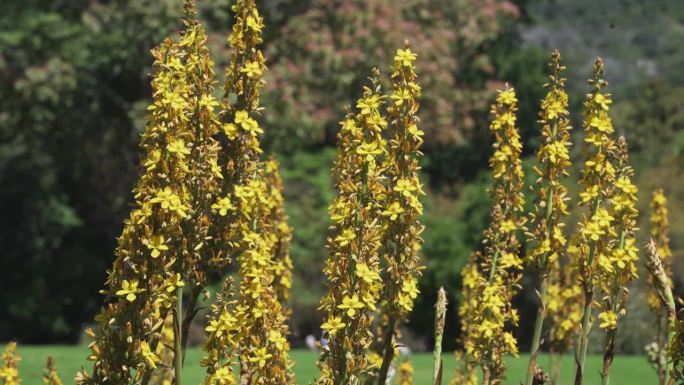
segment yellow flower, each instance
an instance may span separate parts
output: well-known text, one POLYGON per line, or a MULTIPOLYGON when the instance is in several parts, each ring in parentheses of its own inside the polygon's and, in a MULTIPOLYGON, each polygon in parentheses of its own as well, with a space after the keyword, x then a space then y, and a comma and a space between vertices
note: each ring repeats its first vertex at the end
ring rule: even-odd
POLYGON ((496 101, 504 105, 512 105, 516 103, 518 101, 513 88, 510 88, 502 91, 500 90, 496 101))
POLYGON ((136 298, 136 294, 143 290, 138 288, 139 283, 136 279, 130 282, 127 280, 123 280, 122 284, 122 288, 116 292, 116 295, 121 296, 125 296, 126 300, 130 302, 134 302, 136 298))
POLYGON ((612 330, 616 328, 617 326, 617 315, 612 311, 604 311, 599 314, 599 319, 602 321, 599 327, 608 330, 612 330))
POLYGON ((410 48, 405 48, 407 49, 397 49, 397 52, 394 58, 395 61, 399 62, 404 66, 411 66, 413 61, 417 60, 417 55, 410 50, 410 48))
POLYGON ((365 307, 364 303, 359 300, 358 295, 354 294, 352 297, 347 296, 343 298, 343 303, 337 306, 340 309, 346 309, 346 313, 350 318, 354 318, 357 313, 356 309, 361 309, 365 307))
POLYGON ((163 235, 154 235, 148 240, 146 245, 148 249, 152 250, 151 253, 152 258, 156 258, 161 255, 161 251, 166 251, 170 249, 165 244, 163 235))
POLYGON ((263 133, 263 130, 259 127, 258 123, 254 119, 250 117, 248 111, 241 110, 236 112, 235 117, 235 124, 241 127, 246 131, 252 135, 255 135, 263 133))
POLYGON ((361 114, 364 115, 370 114, 374 110, 378 108, 380 104, 380 97, 376 94, 360 99, 357 103, 357 108, 361 109, 361 114))
POLYGON ((389 216, 391 221, 393 221, 397 219, 400 214, 404 213, 404 210, 399 202, 393 202, 388 208, 388 209, 382 212, 383 217, 384 216, 389 216))
POLYGON ((343 230, 341 234, 336 237, 335 240, 342 247, 348 245, 350 242, 356 238, 356 235, 353 229, 349 228, 347 228, 343 230))
POLYGON ((158 356, 152 352, 149 345, 146 341, 142 341, 141 344, 141 353, 144 359, 150 367, 156 369, 157 367, 156 363, 160 362, 160 360, 158 356))
POLYGON ((608 96, 597 92, 594 96, 594 102, 600 106, 603 110, 607 111, 609 108, 609 106, 612 102, 608 96))
POLYGON ((260 347, 262 348, 257 349, 253 357, 250 357, 249 360, 251 362, 257 362, 259 367, 259 368, 263 368, 269 358, 273 357, 273 355, 269 353, 265 347, 260 347))
POLYGON ((380 277, 377 271, 368 267, 365 263, 358 263, 356 266, 356 270, 355 274, 360 278, 367 283, 371 284, 379 280, 380 277))
POLYGON ((328 332, 331 336, 336 334, 338 331, 346 326, 347 325, 341 321, 343 320, 339 317, 330 317, 326 322, 321 325, 321 329, 322 329, 328 332))
POLYGON ((511 220, 507 220, 501 223, 501 231, 505 233, 508 233, 516 230, 517 228, 516 224, 511 220))
POLYGON ((244 67, 240 70, 241 72, 246 74, 249 78, 256 77, 260 77, 263 73, 263 71, 260 63, 256 61, 249 61, 247 62, 246 62, 244 67))
POLYGON ((231 211, 235 209, 229 197, 225 197, 223 198, 219 198, 217 202, 213 204, 212 205, 211 207, 214 212, 218 212, 220 216, 225 216, 231 211))

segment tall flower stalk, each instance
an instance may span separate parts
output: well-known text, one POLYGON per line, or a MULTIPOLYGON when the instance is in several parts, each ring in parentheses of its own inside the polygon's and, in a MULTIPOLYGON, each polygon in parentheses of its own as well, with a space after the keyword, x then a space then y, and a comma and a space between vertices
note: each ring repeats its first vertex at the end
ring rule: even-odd
POLYGON ((405 48, 397 50, 392 71, 393 92, 390 97, 388 135, 388 153, 382 165, 384 172, 386 187, 386 203, 382 215, 385 234, 381 251, 384 262, 382 274, 384 285, 382 311, 385 318, 382 330, 383 358, 378 377, 378 384, 385 384, 389 368, 394 356, 396 330, 409 314, 418 295, 418 278, 420 273, 418 253, 422 244, 421 234, 424 228, 419 219, 424 209, 419 198, 424 194, 418 175, 423 132, 418 126, 418 100, 421 91, 417 81, 414 65, 416 57, 406 42, 405 48))
POLYGON ((379 219, 383 208, 381 198, 386 192, 381 180, 381 156, 385 154, 384 141, 381 135, 387 124, 380 110, 383 99, 380 89, 377 69, 369 87, 364 87, 363 96, 357 101, 357 114, 350 114, 343 122, 338 137, 339 147, 333 173, 338 194, 329 208, 332 223, 327 241, 330 254, 324 268, 327 281, 327 292, 321 301, 320 309, 324 312, 325 322, 321 326, 327 341, 318 363, 320 374, 317 385, 358 385, 370 369, 367 353, 373 339, 368 331, 373 321, 377 300, 382 289, 380 274, 380 254, 383 232, 379 219))
MULTIPOLYGON (((229 289, 225 289, 222 300, 230 303, 218 304, 211 321, 231 325, 224 331, 236 340, 240 372, 240 383, 289 384, 294 381, 288 351, 286 315, 274 286, 277 264, 274 260, 279 240, 278 226, 272 218, 272 211, 283 201, 277 201, 266 178, 271 169, 259 159, 262 153, 259 136, 263 131, 256 119, 261 112, 259 96, 264 84, 263 75, 266 69, 265 60, 257 45, 262 44, 263 20, 253 0, 237 0, 232 7, 235 21, 228 41, 232 49, 231 57, 227 67, 221 118, 221 131, 217 134, 223 146, 223 154, 218 163, 225 175, 220 188, 220 194, 212 205, 213 211, 221 218, 213 223, 214 238, 226 244, 225 253, 237 257, 240 278, 237 298, 232 302, 229 289)), ((219 356, 223 349, 231 349, 231 345, 224 347, 216 345, 223 335, 213 335, 205 346, 209 357, 203 362, 208 368, 208 382, 226 374, 228 360, 219 356)))
POLYGON ((208 213, 216 180, 221 178, 217 165, 219 147, 211 138, 218 128, 214 108, 219 104, 212 96, 214 80, 213 63, 205 46, 206 36, 196 17, 193 2, 186 1, 184 22, 185 28, 178 43, 167 39, 153 54, 155 58, 155 74, 152 82, 153 102, 149 109, 148 124, 141 140, 143 174, 134 190, 135 208, 126 221, 116 252, 116 258, 107 280, 106 304, 98 318, 98 334, 89 332, 96 339, 90 346, 92 353, 89 358, 95 362, 92 374, 81 370, 75 381, 80 384, 116 384, 149 381, 160 360, 155 352, 160 341, 163 323, 169 313, 174 316, 174 377, 177 384, 182 382, 183 343, 182 330, 188 320, 183 317, 182 294, 186 282, 191 282, 192 292, 199 292, 211 258, 203 246, 208 230, 208 213))
MULTIPOLYGON (((658 292, 653 287, 653 278, 650 274, 648 277, 649 289, 647 296, 648 305, 651 311, 655 315, 656 327, 656 334, 654 343, 646 347, 649 354, 649 359, 654 367, 659 379, 659 384, 664 385, 667 373, 666 366, 666 359, 665 355, 667 346, 668 326, 668 312, 659 298, 658 292)), ((669 223, 667 203, 667 199, 662 189, 657 189, 653 193, 650 205, 651 212, 649 232, 655 243, 658 255, 662 258, 662 263, 664 271, 669 280, 672 281, 671 262, 672 253, 669 246, 669 223)))
POLYGON ((589 212, 580 223, 580 236, 578 244, 578 257, 574 264, 577 268, 584 295, 584 304, 581 327, 577 345, 575 361, 576 361, 575 385, 582 385, 588 341, 592 320, 592 310, 599 265, 603 259, 609 258, 611 241, 616 235, 611 223, 614 219, 607 208, 615 178, 615 168, 611 162, 615 149, 615 143, 611 137, 614 131, 611 119, 608 114, 609 106, 612 102, 609 94, 602 93, 607 84, 603 77, 603 62, 598 58, 594 65, 594 76, 589 82, 592 87, 585 103, 585 115, 583 124, 585 131, 584 141, 588 144, 588 158, 585 162, 580 183, 582 187, 580 204, 587 206, 589 212))
POLYGON ((541 104, 540 121, 542 125, 542 143, 537 155, 539 164, 536 169, 538 176, 535 191, 534 211, 531 215, 531 230, 527 235, 533 246, 529 258, 529 262, 539 274, 540 285, 538 290, 540 302, 538 306, 526 379, 526 384, 531 385, 537 369, 537 358, 540 346, 545 313, 545 305, 551 271, 559 269, 558 265, 560 256, 564 253, 567 242, 563 231, 564 225, 563 220, 568 215, 567 206, 567 189, 562 183, 562 179, 566 177, 571 163, 569 158, 570 136, 570 128, 568 106, 568 97, 564 90, 566 79, 561 76, 565 68, 561 63, 560 53, 556 50, 552 53, 550 65, 552 73, 549 77, 550 82, 544 85, 550 89, 541 104))
POLYGON ((612 195, 612 211, 614 231, 617 235, 617 241, 612 244, 610 252, 599 261, 599 277, 600 287, 603 294, 603 299, 599 318, 602 322, 599 326, 607 332, 602 374, 602 385, 610 385, 610 372, 613 360, 619 320, 624 316, 628 292, 627 285, 634 279, 638 278, 636 263, 638 259, 638 250, 634 234, 639 213, 636 207, 636 199, 637 188, 631 182, 633 171, 628 162, 627 146, 624 137, 620 137, 617 146, 617 177, 612 195))
POLYGON ((466 304, 468 312, 466 319, 470 324, 465 331, 464 341, 468 358, 473 360, 482 368, 484 384, 500 384, 504 380, 505 370, 504 355, 518 355, 517 340, 507 328, 518 324, 518 314, 512 306, 512 299, 519 285, 523 263, 518 253, 520 244, 516 233, 524 221, 520 214, 523 208, 524 199, 521 191, 523 184, 523 172, 520 157, 522 146, 516 123, 517 99, 513 89, 508 88, 500 92, 492 108, 493 120, 490 127, 495 136, 494 153, 490 159, 493 175, 491 222, 484 235, 484 252, 473 256, 473 262, 480 271, 472 277, 477 282, 470 282, 473 286, 472 297, 478 304, 466 304))

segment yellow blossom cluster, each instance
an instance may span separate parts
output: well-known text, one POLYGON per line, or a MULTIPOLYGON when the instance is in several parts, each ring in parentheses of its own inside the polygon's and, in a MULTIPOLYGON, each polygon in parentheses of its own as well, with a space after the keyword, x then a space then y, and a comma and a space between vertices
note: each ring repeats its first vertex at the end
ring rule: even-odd
POLYGON ((616 181, 613 187, 611 200, 614 231, 617 235, 617 241, 610 245, 610 252, 602 257, 599 261, 599 285, 604 295, 599 319, 602 321, 600 327, 609 331, 609 344, 611 343, 610 337, 614 336, 618 320, 624 312, 627 295, 626 285, 633 279, 638 278, 636 263, 638 259, 638 250, 634 236, 637 218, 639 213, 635 206, 637 201, 636 194, 638 189, 630 182, 634 170, 628 165, 626 142, 622 136, 617 145, 616 181))
POLYGON ((275 266, 274 275, 274 281, 273 285, 278 299, 288 318, 291 311, 289 308, 290 294, 292 283, 293 263, 290 254, 290 248, 292 237, 292 229, 288 222, 284 207, 284 201, 282 193, 282 181, 279 170, 279 163, 274 159, 270 159, 265 164, 265 168, 264 175, 268 189, 268 193, 270 197, 269 201, 271 204, 269 218, 271 225, 275 232, 276 245, 274 247, 273 258, 275 266))
POLYGON ((237 357, 239 324, 238 319, 234 316, 235 312, 236 302, 233 298, 233 282, 229 276, 225 282, 221 292, 217 293, 216 301, 211 306, 211 312, 208 318, 208 325, 205 329, 208 335, 205 341, 204 348, 207 354, 201 361, 201 365, 206 368, 207 372, 203 385, 236 385, 237 381, 234 371, 234 364, 237 357))
POLYGON ((594 76, 589 82, 593 90, 588 94, 584 105, 585 109, 584 126, 588 155, 583 168, 581 180, 580 205, 588 206, 588 213, 579 224, 578 258, 572 264, 576 266, 584 295, 584 305, 581 328, 576 355, 576 382, 581 383, 582 379, 590 329, 595 288, 600 277, 598 269, 604 259, 610 258, 612 253, 611 248, 617 233, 612 225, 615 219, 608 209, 613 187, 616 181, 616 171, 612 162, 615 155, 615 141, 611 138, 614 130, 608 111, 612 102, 610 94, 602 93, 607 84, 603 77, 603 62, 597 58, 594 67, 594 76))
MULTIPOLYGON (((280 235, 290 232, 282 211, 282 197, 277 186, 273 186, 277 165, 264 163, 260 159, 262 151, 258 135, 263 132, 256 119, 260 111, 258 94, 265 83, 262 77, 266 69, 264 57, 257 46, 262 42, 263 18, 259 13, 254 0, 238 0, 232 7, 236 19, 228 40, 233 52, 226 70, 225 99, 222 108, 220 136, 227 156, 218 162, 226 172, 221 192, 212 207, 219 217, 213 224, 216 239, 223 239, 231 256, 237 256, 240 276, 239 295, 233 302, 230 288, 226 287, 221 301, 215 306, 208 329, 210 336, 205 348, 207 355, 202 361, 207 370, 206 384, 232 384, 232 359, 236 356, 239 361, 240 383, 289 384, 294 382, 288 351, 286 316, 274 286, 276 271, 288 263, 276 261, 289 246, 280 249, 280 235)), ((281 241, 289 243, 289 238, 281 241)))
POLYGON ((9 342, 2 355, 2 362, 0 368, 0 385, 20 385, 22 381, 19 376, 18 364, 21 359, 16 352, 16 348, 17 344, 14 342, 9 342))
POLYGON ((522 194, 523 172, 520 157, 522 146, 516 123, 517 99, 514 89, 508 88, 499 93, 492 107, 493 120, 490 126, 495 138, 494 153, 490 159, 490 165, 493 171, 492 206, 490 224, 484 235, 484 252, 476 254, 469 263, 472 269, 479 269, 477 274, 464 275, 464 287, 471 284, 473 288, 469 295, 470 299, 463 302, 461 310, 468 325, 463 338, 467 359, 473 359, 483 371, 483 381, 487 384, 500 384, 504 378, 505 367, 504 358, 505 354, 518 355, 517 343, 508 327, 518 325, 518 313, 512 306, 512 299, 518 287, 522 269, 522 260, 519 255, 520 244, 516 233, 524 221, 520 214, 523 208, 524 199, 522 194), (477 280, 468 283, 465 278, 477 280))
MULTIPOLYGON (((541 343, 545 315, 544 311, 550 275, 559 270, 559 257, 564 254, 567 241, 565 237, 563 219, 568 215, 567 200, 567 189, 562 183, 562 179, 568 176, 568 169, 571 165, 569 155, 570 141, 570 127, 568 107, 568 96, 564 89, 566 79, 561 76, 565 68, 561 63, 560 53, 556 50, 552 53, 550 65, 552 73, 549 77, 550 82, 545 85, 549 90, 541 103, 540 122, 542 126, 541 139, 542 143, 537 153, 538 165, 534 168, 538 176, 534 189, 535 197, 532 213, 530 215, 531 228, 527 235, 533 249, 528 255, 528 262, 538 271, 540 282, 539 294, 542 302, 538 306, 527 377, 527 384, 531 384, 532 378, 535 374, 537 353, 541 343)), ((554 290, 561 288, 555 285, 554 290)))
POLYGON ((52 356, 48 356, 44 375, 43 376, 43 383, 47 385, 64 385, 60 378, 58 374, 56 369, 55 362, 52 356))
POLYGON ((383 230, 379 219, 384 208, 382 204, 386 192, 381 180, 381 158, 386 152, 382 132, 388 124, 381 112, 381 106, 385 98, 381 94, 376 69, 371 87, 365 87, 362 97, 357 101, 357 113, 347 115, 338 134, 339 148, 333 172, 337 194, 329 209, 332 222, 327 243, 330 254, 323 270, 327 278, 327 294, 322 298, 320 309, 324 311, 324 322, 321 326, 328 344, 321 355, 318 365, 321 372, 317 384, 326 385, 356 383, 372 369, 366 354, 373 339, 370 330, 382 284, 380 273, 380 251, 382 244, 383 230))
POLYGON ((382 165, 386 190, 384 209, 381 213, 384 236, 381 252, 384 264, 383 273, 384 291, 382 295, 382 304, 383 322, 380 341, 384 346, 383 361, 380 367, 379 382, 383 381, 394 355, 395 340, 399 337, 397 331, 399 325, 409 314, 418 295, 418 279, 420 272, 418 255, 422 242, 420 235, 424 229, 419 219, 423 212, 423 207, 419 197, 424 194, 418 175, 423 132, 420 128, 417 115, 419 107, 418 99, 421 92, 414 65, 417 55, 412 52, 407 42, 404 49, 398 49, 394 59, 392 77, 393 90, 388 108, 388 152, 382 165))
POLYGON ((537 154, 539 165, 535 169, 538 175, 534 191, 536 195, 533 211, 530 220, 530 231, 528 235, 533 246, 529 256, 530 261, 539 271, 542 278, 550 272, 550 265, 555 265, 566 246, 566 240, 563 230, 564 226, 563 219, 568 215, 567 200, 567 188, 562 183, 562 179, 568 175, 568 169, 571 164, 569 156, 570 141, 570 127, 568 107, 568 96, 564 90, 566 79, 562 77, 562 72, 566 69, 561 64, 559 51, 553 51, 550 65, 552 73, 549 77, 550 81, 546 86, 549 90, 541 104, 540 121, 542 125, 541 140, 542 142, 537 154))
POLYGON ((154 352, 159 344, 163 323, 186 282, 192 281, 193 290, 203 283, 207 257, 202 246, 208 230, 207 217, 212 188, 221 177, 217 165, 219 147, 211 138, 217 129, 217 119, 214 109, 218 103, 212 96, 214 80, 213 63, 209 57, 204 30, 196 18, 192 2, 187 1, 185 10, 184 29, 178 43, 168 39, 157 49, 153 50, 155 74, 152 81, 153 101, 149 109, 148 124, 141 140, 143 174, 134 190, 135 207, 127 220, 116 250, 116 258, 107 280, 106 305, 97 317, 98 329, 92 344, 90 360, 95 361, 92 373, 80 371, 75 381, 80 384, 114 384, 127 383, 145 378, 156 368, 159 358, 154 352))

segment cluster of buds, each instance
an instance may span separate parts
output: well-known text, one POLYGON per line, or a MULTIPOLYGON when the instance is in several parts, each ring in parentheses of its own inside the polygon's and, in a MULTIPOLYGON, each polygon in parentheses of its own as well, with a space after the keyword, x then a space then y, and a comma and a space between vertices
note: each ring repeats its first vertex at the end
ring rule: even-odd
POLYGON ((18 364, 21 359, 16 353, 16 348, 17 344, 14 342, 10 342, 6 348, 2 355, 2 362, 0 368, 0 385, 20 385, 21 383, 19 376, 18 364))
POLYGON ((380 91, 378 72, 375 69, 371 87, 365 87, 362 97, 358 101, 356 114, 347 116, 338 135, 339 147, 333 173, 338 194, 329 208, 332 224, 327 242, 330 254, 323 270, 327 278, 327 294, 322 298, 320 308, 325 312, 325 321, 322 327, 327 344, 318 362, 321 375, 316 383, 320 385, 349 384, 358 383, 371 369, 367 352, 373 340, 372 334, 368 333, 372 325, 378 297, 382 289, 380 270, 380 250, 382 246, 383 230, 380 221, 386 191, 381 181, 382 167, 381 158, 386 152, 382 132, 388 124, 381 112, 381 105, 384 99, 380 91))
POLYGON ((516 234, 525 221, 520 215, 524 201, 522 193, 523 175, 521 159, 522 145, 516 123, 517 100, 514 89, 508 88, 499 92, 491 111, 494 117, 490 127, 495 136, 494 153, 490 159, 490 165, 493 171, 493 177, 491 222, 484 235, 484 251, 471 258, 469 271, 477 269, 477 274, 468 277, 476 282, 467 282, 464 276, 464 286, 472 284, 471 301, 464 301, 462 306, 466 306, 464 321, 469 323, 463 338, 466 349, 467 359, 472 359, 481 367, 485 384, 500 384, 504 378, 505 366, 504 355, 518 355, 517 342, 508 328, 517 325, 519 316, 512 305, 512 299, 519 286, 523 264, 519 254, 520 243, 516 234), (480 301, 476 305, 472 301, 480 301))
POLYGON ((43 377, 43 383, 47 385, 64 385, 60 378, 57 372, 56 368, 55 361, 52 356, 48 356, 46 366, 43 377))

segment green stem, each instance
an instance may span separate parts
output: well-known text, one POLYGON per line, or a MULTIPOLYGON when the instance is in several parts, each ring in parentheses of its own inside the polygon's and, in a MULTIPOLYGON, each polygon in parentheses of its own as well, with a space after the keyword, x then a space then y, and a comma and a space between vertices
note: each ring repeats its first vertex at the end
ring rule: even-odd
MULTIPOLYGON (((593 282, 593 277, 590 273, 589 276, 585 277, 583 283, 585 302, 583 310, 582 323, 581 329, 579 335, 575 357, 576 365, 576 371, 574 385, 581 385, 583 381, 583 377, 584 367, 588 345, 588 339, 590 331, 591 323, 592 304, 594 291, 593 282)), ((590 241, 589 252, 586 269, 590 272, 594 261, 597 245, 596 241, 590 241)), ((595 198, 592 212, 592 216, 597 214, 601 204, 601 197, 600 195, 595 198)))
MULTIPOLYGON (((590 331, 593 295, 593 283, 589 282, 585 282, 585 302, 583 310, 582 324, 579 336, 579 340, 577 345, 576 360, 576 371, 574 385, 581 385, 583 381, 584 364, 585 362, 588 345, 588 339, 590 331)), ((590 246, 589 259, 588 264, 590 267, 593 262, 596 244, 592 242, 590 246)), ((592 277, 586 278, 591 282, 592 277)))
POLYGON ((176 306, 174 324, 175 322, 174 355, 174 373, 175 385, 182 385, 183 358, 182 337, 182 326, 181 328, 183 307, 182 300, 182 287, 176 287, 176 306))
POLYGON ((534 329, 530 355, 526 379, 526 385, 532 385, 537 364, 537 358, 540 346, 544 319, 544 312, 545 308, 544 299, 547 293, 547 277, 542 277, 540 288, 540 304, 537 309, 536 319, 534 329))

